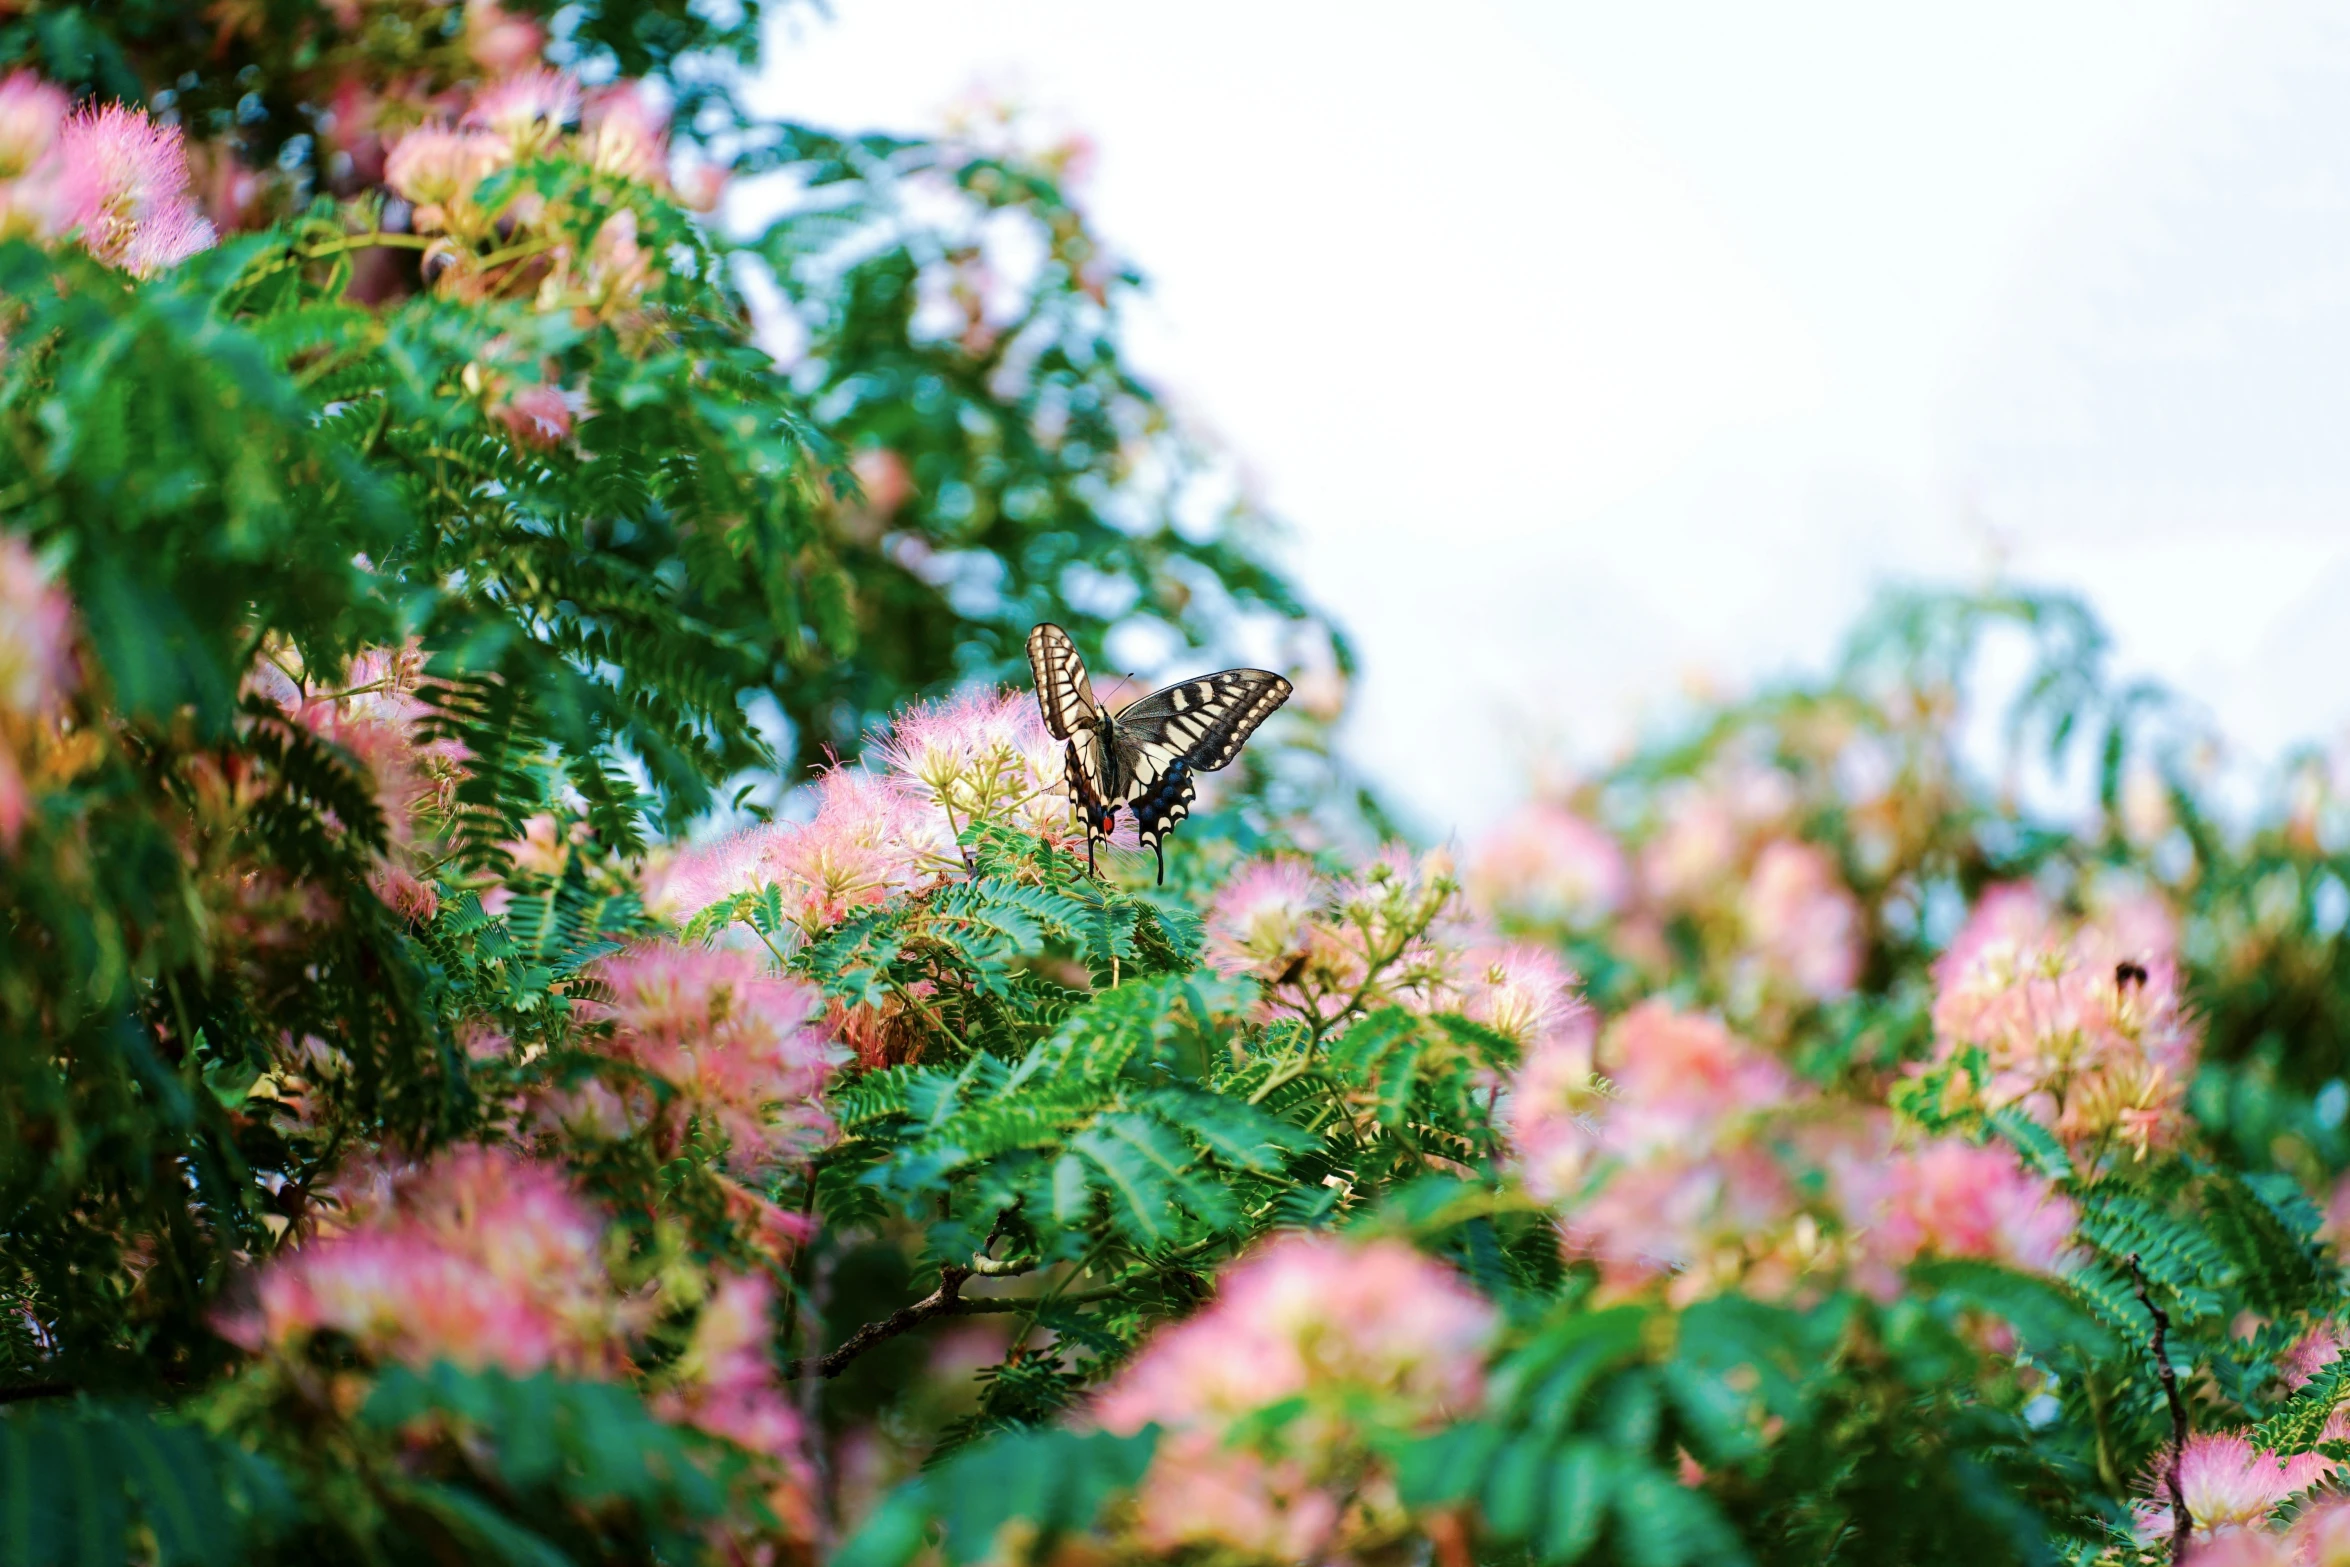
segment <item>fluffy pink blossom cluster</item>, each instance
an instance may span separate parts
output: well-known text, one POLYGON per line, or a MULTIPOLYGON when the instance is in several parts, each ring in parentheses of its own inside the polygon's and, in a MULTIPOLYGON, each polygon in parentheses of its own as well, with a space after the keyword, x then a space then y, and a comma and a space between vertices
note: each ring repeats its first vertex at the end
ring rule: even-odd
MULTIPOLYGON (((2185 1557, 2186 1567, 2350 1567, 2350 1498, 2324 1497, 2300 1512, 2287 1528, 2278 1533, 2251 1527, 2230 1528, 2208 1537, 2200 1537, 2185 1557)), ((2268 1490, 2265 1474, 2257 1474, 2251 1491, 2268 1490)), ((2191 1517, 2201 1518, 2191 1493, 2187 1501, 2191 1517)))
POLYGON ((452 807, 469 758, 461 742, 428 733, 429 707, 419 694, 424 658, 419 648, 373 649, 358 655, 327 691, 316 681, 299 685, 280 665, 264 659, 248 677, 248 688, 283 709, 292 720, 350 753, 372 776, 387 831, 387 850, 369 879, 379 898, 411 919, 429 919, 438 911, 439 893, 423 872, 434 838, 452 807))
POLYGON ((1523 808, 1488 836, 1471 861, 1467 889, 1480 912, 1508 927, 1588 930, 1608 925, 1619 949, 1652 970, 1671 966, 1665 931, 1677 921, 1694 927, 1735 1014, 1748 1019, 1775 1007, 1833 1000, 1853 990, 1864 951, 1864 914, 1829 853, 1795 835, 1798 803, 1792 779, 1775 767, 1737 762, 1684 784, 1668 796, 1661 819, 1635 859, 1603 828, 1564 804, 1540 800, 1523 808))
POLYGON ((261 1270, 253 1304, 224 1318, 222 1333, 248 1350, 292 1353, 322 1329, 340 1333, 371 1358, 422 1367, 443 1359, 474 1370, 492 1365, 518 1375, 550 1367, 571 1375, 610 1376, 623 1371, 623 1346, 639 1312, 613 1289, 602 1260, 602 1223, 555 1171, 502 1150, 462 1146, 419 1166, 368 1164, 344 1178, 341 1219, 261 1270))
POLYGON ((1933 1017, 1941 1060, 1962 1063, 1979 1059, 1981 1077, 1970 1090, 1988 1109, 2016 1105, 2054 1130, 2078 1154, 2093 1158, 2117 1146, 2143 1152, 2174 1143, 2185 1129, 2184 1095, 2196 1063, 2199 1035, 2180 1003, 2175 926, 2167 910, 2149 897, 2125 897, 2088 922, 2062 920, 2030 885, 2009 885, 1990 890, 1934 971, 1937 991, 1933 1017))
MULTIPOLYGON (((654 1413, 675 1424, 688 1425, 723 1439, 764 1461, 765 1501, 789 1535, 804 1538, 812 1534, 815 1522, 810 1504, 815 1478, 807 1459, 803 1421, 776 1377, 773 1355, 773 1288, 763 1277, 733 1274, 720 1279, 702 1306, 685 1352, 673 1370, 674 1381, 653 1400, 654 1413)), ((744 1559, 729 1551, 726 1560, 744 1559)))
POLYGON ((1009 826, 1055 842, 1067 842, 1071 831, 1060 750, 1045 732, 1033 698, 1024 692, 976 691, 941 704, 915 706, 898 715, 875 747, 885 770, 841 766, 821 775, 814 788, 816 812, 809 822, 769 824, 679 851, 647 870, 644 900, 656 913, 682 919, 730 897, 772 886, 779 890, 786 915, 803 934, 816 934, 859 908, 874 905, 964 869, 957 835, 977 821, 1009 826))
POLYGON ((1353 877, 1328 877, 1300 859, 1278 858, 1254 862, 1228 879, 1206 913, 1204 954, 1209 965, 1226 974, 1260 981, 1260 1016, 1332 1020, 1350 1011, 1394 1003, 1426 1011, 1500 1005, 1505 1013, 1515 1004, 1491 994, 1542 961, 1530 948, 1512 949, 1507 958, 1463 918, 1450 858, 1440 851, 1416 858, 1391 848, 1353 877))
POLYGON ((1473 1410, 1482 1394, 1482 1360, 1497 1325, 1493 1309, 1447 1269, 1397 1240, 1356 1243, 1328 1236, 1289 1235, 1270 1240, 1223 1274, 1215 1301, 1195 1317, 1158 1333, 1096 1400, 1092 1415, 1104 1429, 1129 1434, 1155 1422, 1163 1432, 1139 1494, 1134 1529, 1144 1550, 1216 1549, 1290 1561, 1328 1560, 1387 1543, 1402 1533, 1403 1517, 1387 1469, 1365 1440, 1367 1431, 1424 1429, 1473 1410), (1285 1418, 1250 1420, 1279 1406, 1285 1418))
POLYGON ((1639 856, 1643 904, 1654 919, 1690 918, 1732 950, 1730 985, 1761 998, 1777 993, 1820 1002, 1849 994, 1858 977, 1863 948, 1863 913, 1825 850, 1794 836, 1797 796, 1786 773, 1760 764, 1732 764, 1689 784, 1671 798, 1659 830, 1639 856))
MULTIPOLYGON (((2276 1533, 2268 1528, 2282 1505, 2338 1475, 2339 1463, 2317 1452, 2283 1455, 2260 1448, 2245 1432, 2219 1432, 2192 1435, 2178 1452, 2178 1485, 2192 1525, 2190 1563, 2206 1567, 2350 1567, 2350 1503, 2340 1498, 2322 1499, 2302 1511, 2290 1528, 2276 1533)), ((2173 1515, 2169 1485, 2170 1449, 2164 1448, 2149 1463, 2139 1482, 2144 1496, 2133 1511, 2140 1540, 2160 1545, 2173 1537, 2173 1515)), ((2330 1325, 2307 1332, 2286 1356, 2282 1367, 2285 1389, 2297 1392, 2342 1354, 2342 1342, 2330 1325)), ((2321 1433, 2326 1444, 2350 1439, 2350 1411, 2336 1410, 2321 1433)))
POLYGON ((191 193, 188 162, 179 128, 154 122, 142 111, 117 104, 74 107, 64 92, 26 70, 0 78, 0 236, 23 235, 46 241, 75 239, 96 259, 144 278, 214 244, 214 231, 191 193))
POLYGON ((0 534, 0 849, 12 848, 25 824, 42 781, 45 730, 78 680, 72 645, 73 615, 69 599, 50 580, 28 545, 14 535, 0 534))
POLYGON ((1520 808, 1487 836, 1470 862, 1465 885, 1473 902, 1495 916, 1512 921, 1576 929, 1593 927, 1622 911, 1632 894, 1631 867, 1613 835, 1565 805, 1538 799, 1520 808))
POLYGON ((1597 1263, 1605 1292, 1621 1296, 1658 1288, 1681 1303, 1733 1286, 1773 1299, 1845 1278, 1889 1300, 1899 1289, 1901 1268, 1924 1256, 1984 1258, 2031 1271, 2062 1272, 2072 1265, 2073 1206, 2006 1148, 1943 1139, 1901 1144, 1883 1112, 1824 1099, 1804 1089, 1775 1057, 1735 1035, 1722 1022, 1651 1001, 1618 1018, 1599 1040, 1596 1083, 1589 1040, 1568 1035, 1529 1053, 1510 1098, 1506 1122, 1529 1193, 1563 1211, 1562 1232, 1569 1249, 1597 1263))
POLYGON ((392 141, 383 163, 383 181, 410 206, 409 221, 416 233, 437 237, 425 265, 440 287, 466 297, 528 293, 539 309, 561 309, 591 318, 611 318, 631 312, 656 272, 659 258, 640 242, 639 214, 624 200, 609 204, 582 242, 580 225, 550 222, 546 198, 525 181, 489 188, 492 175, 543 160, 571 161, 606 179, 671 194, 666 117, 633 81, 587 91, 568 73, 531 67, 477 87, 461 111, 408 129, 392 141))
POLYGON ((676 1153, 692 1123, 726 1146, 724 1164, 739 1174, 752 1176, 804 1155, 830 1134, 832 1124, 820 1100, 832 1067, 830 1046, 814 1022, 822 1013, 822 998, 803 982, 769 973, 758 957, 742 950, 659 942, 643 944, 597 963, 592 974, 603 996, 577 1004, 583 1019, 610 1025, 601 1051, 630 1070, 627 1075, 600 1076, 552 1095, 538 1108, 541 1117, 580 1137, 610 1141, 650 1131, 664 1156, 676 1153))

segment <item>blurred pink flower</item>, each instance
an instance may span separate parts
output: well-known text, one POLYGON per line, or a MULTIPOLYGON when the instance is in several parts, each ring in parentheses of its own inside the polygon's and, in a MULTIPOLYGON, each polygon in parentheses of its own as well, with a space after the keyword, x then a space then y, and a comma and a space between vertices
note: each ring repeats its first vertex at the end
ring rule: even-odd
POLYGON ((895 452, 885 448, 873 447, 860 450, 851 462, 851 468, 862 492, 865 512, 885 524, 913 496, 915 487, 912 474, 904 459, 895 452))
POLYGON ((2298 1567, 2350 1567, 2350 1498, 2330 1494, 2315 1500, 2296 1517, 2284 1540, 2294 1553, 2291 1559, 2298 1567))
POLYGON ((425 838, 435 818, 453 808, 456 791, 466 775, 467 754, 461 742, 431 732, 432 709, 418 694, 424 658, 414 646, 401 649, 372 649, 355 656, 331 692, 305 691, 267 659, 257 663, 247 677, 247 689, 277 704, 292 721, 350 753, 371 777, 386 829, 386 851, 371 874, 371 884, 385 903, 412 919, 430 918, 438 906, 438 892, 419 873, 425 838))
POLYGON ((55 148, 71 106, 66 93, 28 70, 18 70, 0 79, 0 182, 15 181, 41 168, 55 148))
POLYGON ((1744 761, 1724 765, 1702 779, 1690 780, 1668 796, 1660 831, 1642 849, 1639 863, 1642 888, 1647 897, 1667 907, 1702 901, 1737 877, 1756 838, 1780 829, 1792 812, 1796 801, 1792 781, 1776 767, 1744 761))
POLYGON ((545 45, 545 33, 535 21, 509 13, 495 0, 464 0, 464 33, 467 51, 474 61, 493 76, 509 76, 537 62, 545 45))
POLYGON ((1555 1205, 1570 1199, 1587 1175, 1597 1143, 1601 1102, 1593 1077, 1593 1025, 1589 1011, 1579 1006, 1562 1027, 1544 1033, 1528 1050, 1512 1084, 1503 1117, 1527 1191, 1538 1201, 1555 1205))
POLYGON ((602 1093, 580 1100, 558 1095, 545 1110, 554 1119, 598 1131, 653 1129, 665 1153, 673 1152, 685 1132, 681 1116, 693 1116, 728 1140, 727 1166, 748 1176, 804 1155, 831 1134, 832 1124, 819 1099, 832 1067, 827 1041, 814 1022, 822 1014, 822 997, 800 981, 769 974, 755 955, 737 950, 653 942, 600 961, 593 975, 610 998, 579 1002, 578 1013, 613 1027, 605 1052, 668 1085, 676 1097, 666 1104, 644 1083, 602 1084, 602 1093))
POLYGON ((73 615, 70 600, 52 583, 28 544, 15 534, 0 533, 0 717, 31 717, 49 713, 76 682, 71 638, 73 615))
POLYGON ((2068 1272, 2077 1258, 2071 1242, 2077 1211, 2047 1180, 2028 1171, 2011 1148, 1943 1138, 1912 1148, 1844 1162, 1834 1173, 1836 1194, 1848 1227, 1857 1232, 1859 1281, 1882 1299, 1891 1300, 1900 1290, 1900 1269, 1922 1256, 1986 1259, 2028 1272, 2068 1272))
POLYGON ((513 149, 518 159, 544 149, 561 130, 579 116, 582 94, 578 81, 567 72, 541 68, 522 71, 498 80, 477 91, 461 123, 466 127, 484 129, 494 133, 513 149))
POLYGON ((425 124, 403 133, 385 158, 384 181, 395 193, 418 207, 421 227, 440 227, 437 215, 468 197, 479 181, 511 160, 511 149, 500 137, 475 129, 455 129, 443 124, 425 124))
POLYGON ((561 386, 544 381, 517 384, 491 404, 490 414, 525 446, 553 447, 571 436, 574 414, 566 395, 561 386))
POLYGON ((657 188, 666 186, 668 157, 666 116, 651 104, 641 83, 623 80, 590 94, 586 102, 579 148, 581 157, 595 170, 657 188))
POLYGON ((1148 1550, 1222 1546, 1294 1560, 1315 1559, 1360 1543, 1349 1537, 1394 1513, 1391 1487, 1369 1441, 1375 1434, 1418 1431, 1474 1408, 1481 1394, 1483 1356, 1497 1326, 1496 1313, 1451 1271, 1397 1240, 1353 1243, 1331 1236, 1283 1235, 1261 1245, 1223 1276, 1214 1302, 1188 1321, 1159 1331, 1093 1403, 1093 1418, 1106 1430, 1127 1434, 1156 1422, 1163 1434, 1138 1499, 1137 1533, 1148 1550), (1291 1400, 1297 1412, 1255 1441, 1235 1441, 1235 1424, 1254 1412, 1291 1400))
POLYGON ((144 278, 213 245, 215 236, 190 193, 187 162, 179 127, 157 124, 141 112, 118 104, 80 110, 66 120, 59 135, 55 220, 60 231, 78 232, 82 244, 95 258, 144 278))
POLYGON ((701 1309, 685 1352, 675 1368, 676 1382, 654 1401, 655 1412, 669 1422, 693 1426, 768 1461, 766 1501, 790 1533, 805 1536, 814 1522, 810 1504, 815 1476, 806 1456, 804 1424, 774 1373, 773 1287, 761 1276, 723 1275, 701 1309))
POLYGON ((1746 940, 1767 973, 1813 1000, 1829 1001, 1851 993, 1862 961, 1860 904, 1842 883, 1831 857, 1816 845, 1792 839, 1776 839, 1762 849, 1746 885, 1743 910, 1746 940))
POLYGON ((1607 1119, 1606 1142, 1610 1152, 1633 1159, 1664 1151, 1702 1150, 1715 1144, 1733 1122, 1785 1105, 1798 1093, 1795 1081, 1778 1061, 1737 1037, 1715 1018, 1679 1012, 1660 1000, 1640 1004, 1611 1025, 1601 1038, 1601 1068, 1615 1088, 1607 1119))
POLYGON ((419 1166, 372 1165, 349 1172, 339 1188, 347 1197, 346 1229, 318 1235, 261 1270, 252 1307, 223 1318, 222 1333, 249 1350, 292 1351, 320 1328, 341 1332, 369 1356, 421 1367, 443 1359, 473 1369, 494 1365, 518 1375, 549 1367, 574 1375, 609 1376, 624 1369, 624 1340, 635 1319, 612 1288, 601 1261, 602 1223, 556 1172, 500 1149, 463 1145, 419 1166))
POLYGON ((1564 806, 1538 801, 1522 807, 1488 835, 1470 864, 1466 886, 1473 902, 1495 916, 1582 928, 1602 922, 1622 908, 1630 889, 1630 868, 1621 848, 1604 830, 1564 806))

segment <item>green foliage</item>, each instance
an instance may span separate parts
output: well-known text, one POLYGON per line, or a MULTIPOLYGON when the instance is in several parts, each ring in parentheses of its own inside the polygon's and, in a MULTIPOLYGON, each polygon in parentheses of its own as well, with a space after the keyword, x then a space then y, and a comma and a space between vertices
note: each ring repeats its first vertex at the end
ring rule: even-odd
POLYGON ((78 1403, 21 1405, 0 1417, 0 1558, 27 1567, 114 1567, 139 1548, 164 1566, 221 1567, 241 1560, 248 1532, 266 1532, 290 1507, 282 1478, 272 1467, 188 1424, 158 1418, 134 1406, 78 1403))
POLYGON ((1043 1430, 1018 1433, 947 1461, 892 1492, 834 1558, 843 1567, 901 1567, 921 1551, 934 1524, 941 1531, 944 1559, 955 1566, 989 1558, 1009 1545, 1024 1555, 1046 1556, 1063 1535, 1091 1528, 1107 1501, 1139 1481, 1152 1456, 1155 1432, 1147 1431, 1131 1437, 1043 1430))

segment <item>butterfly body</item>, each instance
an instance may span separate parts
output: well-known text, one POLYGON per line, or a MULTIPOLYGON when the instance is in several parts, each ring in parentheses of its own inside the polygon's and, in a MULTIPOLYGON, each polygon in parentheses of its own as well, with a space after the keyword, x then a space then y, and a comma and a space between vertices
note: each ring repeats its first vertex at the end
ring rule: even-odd
POLYGON ((1171 685, 1112 713, 1095 698, 1084 663, 1065 631, 1042 623, 1029 635, 1028 653, 1047 730, 1065 743, 1066 774, 1072 803, 1087 830, 1089 867, 1097 844, 1107 840, 1120 808, 1132 811, 1142 843, 1156 854, 1162 882, 1164 837, 1187 815, 1196 790, 1195 775, 1228 766, 1258 726, 1285 701, 1293 688, 1281 675, 1254 669, 1228 670, 1171 685))

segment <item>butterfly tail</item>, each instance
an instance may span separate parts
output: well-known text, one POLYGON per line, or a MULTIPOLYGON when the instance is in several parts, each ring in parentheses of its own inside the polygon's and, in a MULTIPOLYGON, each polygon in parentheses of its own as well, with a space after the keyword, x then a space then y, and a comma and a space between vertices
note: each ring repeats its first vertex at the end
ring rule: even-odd
POLYGON ((1157 862, 1157 885, 1164 886, 1164 852, 1163 841, 1153 843, 1154 852, 1157 862))

